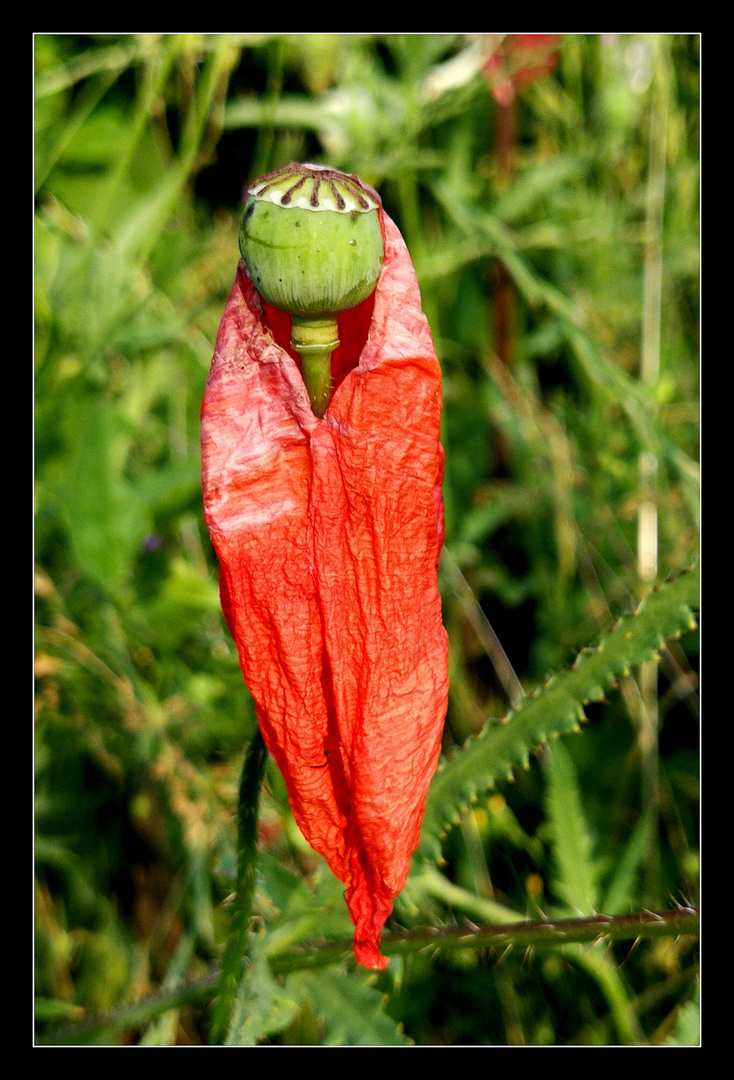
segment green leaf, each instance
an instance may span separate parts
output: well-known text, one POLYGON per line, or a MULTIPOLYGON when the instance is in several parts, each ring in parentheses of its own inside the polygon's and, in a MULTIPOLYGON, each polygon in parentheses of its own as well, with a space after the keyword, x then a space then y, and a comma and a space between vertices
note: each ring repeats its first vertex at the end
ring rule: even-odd
POLYGON ((333 969, 322 971, 302 972, 289 976, 288 987, 297 983, 310 1000, 325 1029, 324 1045, 411 1045, 410 1041, 403 1033, 398 1024, 383 1011, 383 996, 366 981, 372 977, 354 973, 349 974, 333 969))
POLYGON ((576 772, 570 755, 562 743, 556 743, 548 754, 548 783, 546 801, 546 810, 553 834, 553 846, 557 875, 555 886, 558 896, 580 915, 593 914, 597 909, 597 873, 592 857, 592 844, 584 815, 576 772))
POLYGON ((502 721, 490 720, 477 737, 473 738, 440 765, 429 790, 419 854, 433 861, 440 860, 440 841, 446 831, 459 821, 462 809, 492 787, 497 780, 510 777, 514 768, 527 765, 530 753, 548 739, 575 729, 584 718, 583 706, 593 700, 599 700, 632 666, 654 658, 665 641, 695 626, 692 610, 698 606, 699 573, 697 566, 653 591, 634 613, 623 617, 594 650, 583 650, 572 667, 548 680, 544 686, 523 699, 520 705, 502 721))
POLYGON ((681 1011, 678 1017, 673 1036, 668 1040, 668 1045, 689 1046, 699 1046, 701 1041, 700 1032, 700 988, 697 987, 694 997, 681 1011))
POLYGON ((258 944, 253 941, 252 950, 252 964, 241 982, 237 993, 232 1020, 225 1045, 244 1046, 253 1046, 264 1039, 280 1032, 290 1024, 299 1007, 296 998, 280 984, 272 974, 269 964, 258 944))
POLYGON ((321 864, 308 883, 296 878, 283 868, 268 853, 262 853, 259 864, 263 889, 281 912, 269 921, 266 951, 269 958, 276 958, 283 951, 305 940, 317 938, 342 940, 352 934, 353 928, 344 899, 344 885, 333 874, 325 864, 321 864))
POLYGON ((35 1000, 34 1014, 36 1022, 43 1022, 58 1023, 64 1021, 68 1022, 78 1019, 84 1015, 84 1011, 82 1007, 72 1002, 38 996, 35 1000))
POLYGON ((541 200, 545 198, 556 189, 571 182, 577 183, 589 166, 582 158, 567 156, 559 156, 548 162, 536 164, 531 168, 526 168, 515 180, 509 190, 498 198, 493 208, 495 216, 506 224, 518 220, 524 215, 533 212, 541 200))
POLYGON ((131 484, 122 476, 129 439, 126 422, 110 401, 102 399, 92 410, 79 442, 65 497, 64 506, 67 525, 77 559, 84 571, 108 589, 116 590, 125 584, 137 548, 147 533, 152 532, 152 522, 131 484))
POLYGON ((164 1013, 152 1022, 140 1038, 138 1045, 145 1046, 171 1046, 176 1044, 176 1037, 179 1019, 179 1010, 173 1009, 164 1013))
POLYGON ((648 847, 653 823, 652 815, 647 815, 640 819, 632 833, 621 857, 616 865, 613 877, 605 889, 601 909, 606 915, 623 914, 631 910, 635 901, 635 885, 638 874, 648 847))

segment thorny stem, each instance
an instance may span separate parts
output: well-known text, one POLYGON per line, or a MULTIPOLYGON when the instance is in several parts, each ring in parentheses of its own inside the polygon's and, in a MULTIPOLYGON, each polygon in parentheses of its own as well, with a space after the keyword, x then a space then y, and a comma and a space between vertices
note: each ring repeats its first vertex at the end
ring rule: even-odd
POLYGON ((212 1026, 212 1043, 221 1044, 226 1035, 243 967, 243 962, 247 946, 249 924, 255 883, 257 852, 257 825, 260 787, 267 757, 267 752, 258 727, 246 754, 240 783, 238 803, 238 854, 236 895, 233 904, 231 924, 217 987, 217 995, 212 1026))
MULTIPOLYGON (((487 948, 502 954, 509 948, 523 952, 529 948, 537 950, 571 945, 677 936, 699 936, 699 915, 696 909, 683 908, 661 914, 648 912, 626 916, 596 916, 558 920, 525 921, 502 925, 424 928, 402 933, 384 934, 381 943, 381 951, 388 956, 407 955, 433 947, 442 953, 469 948, 487 948)), ((295 948, 271 958, 271 966, 274 974, 326 966, 350 956, 351 941, 305 945, 302 950, 295 948)))
MULTIPOLYGON (((682 908, 676 911, 611 917, 601 916, 553 921, 517 922, 512 924, 469 927, 430 928, 385 935, 380 948, 388 955, 406 955, 430 948, 443 952, 469 948, 489 948, 501 955, 509 948, 518 950, 552 948, 598 941, 632 941, 666 937, 690 936, 697 937, 699 932, 699 913, 692 908, 682 908)), ((168 989, 124 1009, 88 1018, 76 1024, 63 1025, 37 1041, 39 1045, 64 1045, 89 1042, 101 1032, 123 1031, 135 1027, 142 1027, 166 1011, 189 1004, 203 1005, 218 993, 222 975, 218 982, 213 975, 168 989)), ((300 948, 293 948, 271 958, 270 963, 274 975, 329 966, 349 959, 352 954, 352 940, 305 944, 300 948)))

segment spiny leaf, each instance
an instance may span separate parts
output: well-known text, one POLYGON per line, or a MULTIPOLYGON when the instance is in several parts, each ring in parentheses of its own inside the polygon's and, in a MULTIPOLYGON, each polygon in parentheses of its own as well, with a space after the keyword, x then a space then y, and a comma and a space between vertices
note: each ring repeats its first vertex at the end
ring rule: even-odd
POLYGON ((362 978, 332 969, 323 971, 301 972, 290 977, 288 981, 289 988, 297 983, 310 998, 325 1029, 324 1045, 410 1045, 410 1041, 395 1022, 382 1009, 383 996, 362 978))
POLYGON ((462 808, 492 787, 497 780, 510 776, 515 768, 527 762, 530 753, 549 738, 574 730, 584 718, 583 706, 615 686, 618 679, 636 665, 656 657, 665 641, 695 627, 692 610, 698 606, 699 572, 696 566, 653 591, 633 614, 623 617, 594 649, 582 651, 573 665, 527 697, 504 721, 490 720, 477 737, 471 739, 439 767, 429 790, 419 855, 437 862, 440 858, 440 842, 444 833, 458 821, 462 808))

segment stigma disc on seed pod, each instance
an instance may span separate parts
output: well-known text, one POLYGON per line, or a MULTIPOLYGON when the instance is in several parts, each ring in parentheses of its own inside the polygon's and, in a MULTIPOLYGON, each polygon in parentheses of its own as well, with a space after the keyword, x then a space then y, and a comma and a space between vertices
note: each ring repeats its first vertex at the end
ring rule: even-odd
POLYGON ((248 271, 260 294, 275 307, 296 316, 313 317, 335 315, 358 305, 374 291, 384 258, 379 216, 379 199, 373 191, 352 175, 317 165, 293 164, 262 177, 250 185, 239 234, 240 251, 248 271))

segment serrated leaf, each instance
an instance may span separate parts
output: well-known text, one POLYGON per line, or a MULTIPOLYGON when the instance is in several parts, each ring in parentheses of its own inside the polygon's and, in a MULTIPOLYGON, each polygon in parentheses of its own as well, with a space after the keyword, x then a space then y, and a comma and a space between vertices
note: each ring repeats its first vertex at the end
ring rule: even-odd
POLYGON ((576 774, 571 757, 562 743, 556 743, 548 756, 548 782, 546 800, 547 815, 553 832, 553 847, 556 872, 555 890, 558 896, 573 910, 582 915, 588 915, 597 911, 597 875, 592 856, 592 844, 585 818, 576 774))
POLYGON ((287 986, 297 983, 310 1000, 323 1025, 325 1033, 324 1045, 370 1046, 393 1045, 411 1045, 410 1040, 405 1036, 397 1023, 383 1011, 384 996, 366 982, 369 977, 356 973, 346 974, 333 968, 324 971, 300 972, 289 977, 287 986))
POLYGON ((305 940, 314 938, 341 939, 352 935, 353 927, 344 900, 344 886, 323 863, 309 883, 278 866, 277 860, 264 854, 260 858, 260 870, 263 888, 280 912, 269 920, 267 941, 263 948, 268 957, 276 957, 280 952, 305 940))
POLYGON ((226 1045, 237 1046, 254 1046, 263 1039, 278 1033, 290 1024, 299 1007, 298 1002, 292 993, 285 989, 272 974, 268 961, 258 943, 254 943, 252 949, 252 962, 243 976, 238 989, 230 1027, 226 1039, 226 1045))
POLYGON ((490 720, 477 737, 473 738, 440 765, 429 789, 419 855, 432 861, 439 861, 441 836, 459 819, 462 808, 490 789, 498 779, 506 779, 544 740, 574 730, 583 718, 583 705, 599 690, 609 691, 631 667, 654 657, 666 639, 679 635, 695 626, 692 610, 698 606, 699 570, 696 566, 654 590, 633 614, 623 617, 594 649, 582 652, 572 666, 526 697, 505 722, 490 720))

